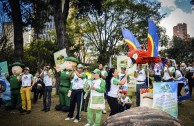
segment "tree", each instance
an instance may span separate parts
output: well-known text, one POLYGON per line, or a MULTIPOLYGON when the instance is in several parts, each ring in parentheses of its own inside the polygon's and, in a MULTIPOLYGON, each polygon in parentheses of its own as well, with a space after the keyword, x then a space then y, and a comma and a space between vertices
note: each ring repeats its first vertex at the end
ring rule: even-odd
POLYGON ((103 14, 102 15, 98 15, 98 13, 94 10, 92 14, 92 15, 88 12, 83 23, 78 25, 79 29, 82 29, 80 33, 84 37, 84 41, 89 45, 92 50, 94 50, 94 47, 98 52, 98 62, 102 62, 108 63, 109 57, 112 55, 119 54, 123 50, 119 50, 123 48, 122 44, 117 43, 123 39, 122 34, 121 32, 122 28, 127 28, 131 30, 135 35, 140 42, 142 44, 146 44, 147 46, 147 36, 148 20, 149 18, 153 19, 157 23, 161 20, 164 15, 161 15, 159 12, 160 7, 161 7, 160 3, 154 2, 150 2, 146 0, 142 0, 138 3, 134 1, 122 0, 113 0, 115 1, 108 0, 104 0, 103 3, 102 10, 103 14))
POLYGON ((177 37, 173 37, 173 39, 172 39, 170 48, 167 49, 163 51, 163 54, 167 53, 165 54, 170 58, 175 59, 177 63, 184 62, 192 62, 194 60, 193 56, 194 58, 194 51, 192 45, 192 40, 186 41, 181 39, 177 37))
POLYGON ((55 24, 57 37, 58 47, 60 49, 66 48, 67 52, 67 55, 70 55, 70 52, 68 48, 69 46, 70 40, 69 42, 68 37, 66 31, 67 19, 69 14, 69 10, 71 7, 74 8, 76 8, 80 11, 76 11, 79 12, 77 17, 80 17, 91 10, 95 9, 100 10, 101 6, 101 0, 96 1, 90 0, 71 0, 73 1, 68 0, 64 0, 64 6, 61 1, 62 0, 50 0, 50 4, 53 9, 53 12, 55 24), (64 7, 63 11, 62 8, 62 7, 64 7))

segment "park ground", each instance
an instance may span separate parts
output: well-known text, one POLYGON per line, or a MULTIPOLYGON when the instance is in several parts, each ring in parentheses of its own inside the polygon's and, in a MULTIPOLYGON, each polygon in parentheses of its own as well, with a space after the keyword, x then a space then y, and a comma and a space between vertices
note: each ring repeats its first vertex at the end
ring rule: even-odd
MULTIPOLYGON (((37 103, 36 104, 32 104, 32 110, 31 114, 23 114, 21 115, 18 110, 9 111, 5 111, 1 106, 0 110, 0 126, 84 126, 87 122, 87 114, 86 112, 82 112, 81 115, 81 120, 79 123, 75 123, 72 121, 65 121, 65 117, 66 118, 68 113, 67 112, 55 111, 55 105, 59 104, 58 103, 58 96, 54 96, 56 97, 52 97, 52 104, 51 111, 47 112, 43 112, 41 111, 42 107, 42 99, 39 99, 37 103)), ((193 98, 189 100, 185 100, 182 104, 178 106, 178 118, 184 126, 194 126, 194 96, 193 94, 193 98)), ((110 112, 108 105, 106 103, 107 114, 103 114, 102 118, 102 122, 104 122, 108 116, 110 112)), ((132 97, 133 104, 132 108, 135 107, 135 97, 132 97)))

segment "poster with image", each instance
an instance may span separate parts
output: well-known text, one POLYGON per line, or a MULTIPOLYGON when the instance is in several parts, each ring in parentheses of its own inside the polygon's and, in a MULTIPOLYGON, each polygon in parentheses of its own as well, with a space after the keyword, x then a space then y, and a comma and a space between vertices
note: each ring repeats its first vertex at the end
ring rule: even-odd
POLYGON ((132 63, 131 58, 126 56, 117 56, 117 68, 118 72, 121 72, 121 67, 126 67, 126 69, 128 73, 128 75, 130 79, 129 79, 130 81, 128 83, 128 94, 131 95, 133 95, 130 93, 135 92, 136 92, 136 78, 134 77, 134 73, 137 67, 137 65, 132 63))
POLYGON ((3 61, 5 62, 0 62, 0 75, 5 75, 3 74, 8 73, 8 70, 7 61, 3 61))
POLYGON ((153 97, 153 108, 162 110, 162 111, 166 112, 172 116, 176 118, 177 118, 178 114, 177 96, 177 82, 154 82, 153 97))
POLYGON ((65 47, 64 49, 58 51, 54 53, 54 59, 57 70, 58 71, 62 70, 63 68, 64 70, 66 65, 65 64, 64 58, 67 57, 66 51, 65 47))

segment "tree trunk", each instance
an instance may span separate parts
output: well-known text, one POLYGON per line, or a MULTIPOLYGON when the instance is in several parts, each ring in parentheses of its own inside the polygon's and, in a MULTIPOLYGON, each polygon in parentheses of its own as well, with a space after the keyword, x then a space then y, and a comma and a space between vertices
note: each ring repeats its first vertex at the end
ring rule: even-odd
POLYGON ((65 3, 63 12, 62 13, 61 0, 55 0, 53 5, 54 11, 54 18, 56 30, 57 38, 58 45, 58 49, 61 49, 66 48, 67 55, 69 56, 70 54, 68 46, 68 41, 69 43, 68 38, 66 32, 66 26, 67 20, 66 22, 69 12, 69 6, 70 0, 66 0, 65 3))
POLYGON ((20 6, 19 0, 9 0, 10 5, 12 13, 11 12, 12 18, 14 29, 14 61, 18 61, 22 62, 23 58, 23 35, 22 22, 22 18, 20 6))

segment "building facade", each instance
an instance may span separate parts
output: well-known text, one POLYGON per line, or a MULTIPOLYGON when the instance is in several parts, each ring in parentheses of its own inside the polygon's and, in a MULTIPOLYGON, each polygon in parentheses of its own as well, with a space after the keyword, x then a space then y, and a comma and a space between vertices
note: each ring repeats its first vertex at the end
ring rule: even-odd
POLYGON ((184 40, 189 40, 190 38, 190 36, 191 35, 187 34, 187 24, 185 23, 178 23, 177 25, 173 27, 173 36, 179 37, 180 38, 184 40))

